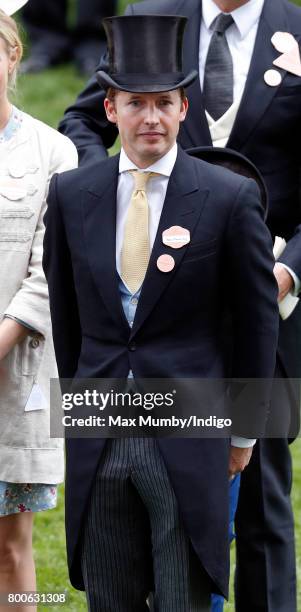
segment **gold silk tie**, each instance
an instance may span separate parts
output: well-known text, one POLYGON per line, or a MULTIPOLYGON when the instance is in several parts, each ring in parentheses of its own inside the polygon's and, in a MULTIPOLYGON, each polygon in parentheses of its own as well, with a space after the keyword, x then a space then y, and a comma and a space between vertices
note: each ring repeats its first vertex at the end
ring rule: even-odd
POLYGON ((151 176, 159 176, 155 173, 149 172, 139 172, 135 170, 130 172, 134 179, 135 183, 134 190, 132 194, 125 225, 124 236, 121 254, 121 276, 124 282, 133 294, 139 289, 143 282, 149 261, 150 254, 149 235, 148 227, 149 223, 149 210, 146 192, 146 186, 148 181, 151 176))

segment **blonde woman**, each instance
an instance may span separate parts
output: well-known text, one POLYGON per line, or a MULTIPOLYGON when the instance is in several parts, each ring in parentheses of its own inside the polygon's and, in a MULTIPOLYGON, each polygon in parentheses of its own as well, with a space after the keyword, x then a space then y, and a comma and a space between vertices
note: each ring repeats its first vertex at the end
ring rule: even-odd
MULTIPOLYGON (((0 592, 19 592, 36 590, 35 571, 32 550, 32 527, 34 513, 56 507, 57 484, 63 480, 63 456, 62 441, 49 437, 49 378, 57 375, 52 343, 47 288, 41 265, 44 226, 43 221, 50 178, 55 173, 77 166, 76 148, 67 138, 13 106, 8 94, 15 82, 17 69, 22 55, 22 46, 15 21, 0 9, 0 373, 0 592)), ((7 11, 7 7, 18 8, 25 0, 0 0, 0 8, 7 11)))

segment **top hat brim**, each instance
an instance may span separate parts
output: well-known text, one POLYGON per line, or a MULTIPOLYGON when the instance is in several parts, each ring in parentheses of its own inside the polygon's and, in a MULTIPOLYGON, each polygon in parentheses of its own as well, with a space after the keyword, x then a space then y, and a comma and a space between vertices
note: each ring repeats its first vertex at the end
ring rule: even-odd
POLYGON ((268 194, 265 182, 260 172, 257 168, 247 157, 236 151, 226 147, 224 148, 210 146, 212 147, 198 147, 187 149, 186 153, 203 161, 224 167, 242 176, 255 180, 259 188, 260 192, 262 205, 264 209, 264 217, 266 221, 268 210, 268 194))
POLYGON ((116 74, 114 79, 107 73, 103 71, 98 71, 96 74, 96 78, 100 86, 104 89, 112 88, 132 93, 158 93, 166 91, 170 91, 181 88, 187 87, 192 84, 198 75, 197 70, 191 70, 187 76, 182 76, 177 80, 175 73, 166 75, 162 74, 154 75, 144 75, 126 74, 122 75, 116 74))
POLYGON ((0 10, 2 10, 6 15, 10 16, 17 12, 20 9, 29 1, 27 0, 0 0, 0 10))

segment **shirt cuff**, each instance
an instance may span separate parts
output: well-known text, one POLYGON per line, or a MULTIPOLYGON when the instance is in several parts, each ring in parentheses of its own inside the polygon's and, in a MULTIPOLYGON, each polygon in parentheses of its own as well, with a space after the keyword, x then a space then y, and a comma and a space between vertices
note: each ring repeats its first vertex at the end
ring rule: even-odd
POLYGON ((40 334, 34 328, 18 318, 8 314, 4 316, 4 318, 8 318, 13 320, 15 321, 35 334, 40 334))
POLYGON ((277 262, 280 264, 288 271, 292 278, 294 282, 294 286, 291 290, 290 292, 293 296, 297 297, 299 295, 301 287, 301 281, 299 278, 291 268, 285 264, 281 262, 277 262))
POLYGON ((249 448, 254 446, 257 440, 255 439, 250 439, 242 437, 236 436, 232 436, 231 439, 231 445, 235 447, 242 448, 249 448))

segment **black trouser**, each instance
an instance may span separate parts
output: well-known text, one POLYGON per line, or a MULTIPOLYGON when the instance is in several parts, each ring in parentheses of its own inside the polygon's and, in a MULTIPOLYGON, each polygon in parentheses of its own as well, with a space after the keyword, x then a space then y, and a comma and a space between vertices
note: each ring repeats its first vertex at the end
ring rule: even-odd
POLYGON ((294 523, 290 497, 291 487, 291 458, 287 439, 262 439, 257 442, 250 464, 242 475, 238 508, 236 516, 236 582, 235 586, 236 596, 236 612, 296 612, 296 580, 294 534, 294 523))
POLYGON ((193 550, 182 523, 176 498, 164 463, 155 440, 146 438, 112 440, 108 442, 102 457, 95 481, 90 504, 86 517, 82 553, 82 568, 89 610, 93 612, 147 612, 146 600, 150 591, 154 590, 154 611, 159 612, 210 612, 210 595, 212 584, 193 550))

